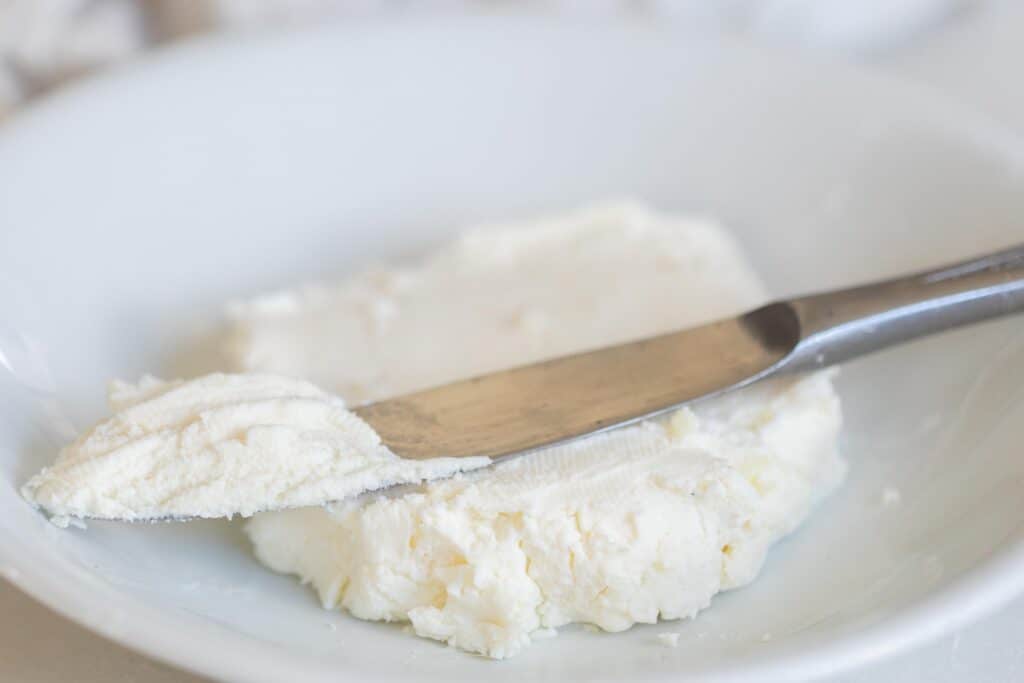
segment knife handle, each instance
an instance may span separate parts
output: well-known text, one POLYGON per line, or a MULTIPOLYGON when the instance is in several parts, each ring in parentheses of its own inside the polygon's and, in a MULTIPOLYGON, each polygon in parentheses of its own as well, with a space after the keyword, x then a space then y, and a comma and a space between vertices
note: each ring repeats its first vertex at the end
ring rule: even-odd
POLYGON ((999 252, 925 272, 855 287, 802 297, 786 302, 794 313, 799 325, 799 341, 783 365, 788 370, 807 370, 834 364, 919 337, 986 320, 1024 311, 1024 243, 999 252))

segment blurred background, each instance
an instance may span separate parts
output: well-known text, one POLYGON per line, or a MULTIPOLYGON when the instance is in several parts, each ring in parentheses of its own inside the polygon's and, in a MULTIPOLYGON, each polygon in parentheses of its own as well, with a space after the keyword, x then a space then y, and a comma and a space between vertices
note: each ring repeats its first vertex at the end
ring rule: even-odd
POLYGON ((1019 82, 1019 65, 1024 62, 1024 5, 1018 0, 258 0, 0 0, 0 121, 12 115, 28 101, 85 74, 129 62, 159 48, 203 35, 279 31, 327 21, 383 21, 425 17, 438 19, 481 14, 522 13, 549 17, 554 21, 648 21, 665 23, 767 43, 781 49, 805 53, 808 59, 846 59, 939 88, 947 95, 966 100, 998 121, 1019 128, 1024 127, 1024 91, 1019 82))
POLYGON ((219 32, 270 31, 324 21, 358 21, 511 12, 547 15, 562 21, 652 21, 682 24, 712 32, 728 32, 829 58, 853 59, 880 65, 901 65, 910 73, 926 78, 930 75, 915 62, 933 57, 937 66, 947 67, 949 82, 967 88, 969 80, 987 77, 991 67, 1002 60, 1004 73, 1012 76, 1015 54, 999 52, 1019 44, 1019 2, 1008 0, 523 0, 245 0, 0 0, 0 115, 11 115, 22 103, 83 74, 129 60, 164 45, 198 35, 219 32), (1007 19, 1018 19, 1011 27, 1007 19))
MULTIPOLYGON (((0 0, 0 128, 36 99, 89 74, 125 65, 172 44, 212 34, 278 31, 328 21, 393 21, 422 17, 436 19, 477 14, 528 13, 551 17, 553 21, 642 21, 671 23, 772 45, 811 60, 847 60, 933 90, 975 108, 1009 130, 1024 136, 1024 2, 1018 0, 523 0, 111 0, 0 0)), ((149 661, 67 623, 0 581, 0 681, 197 681, 194 677, 149 661)), ((916 651, 842 677, 841 681, 1016 681, 1024 677, 1024 599, 999 614, 916 651)))

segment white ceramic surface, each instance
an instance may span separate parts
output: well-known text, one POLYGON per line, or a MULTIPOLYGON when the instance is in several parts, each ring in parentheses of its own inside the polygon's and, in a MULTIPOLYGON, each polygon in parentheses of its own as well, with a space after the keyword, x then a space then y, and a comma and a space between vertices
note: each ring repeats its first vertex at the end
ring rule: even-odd
POLYGON ((1024 461, 1018 452, 1024 417, 1024 329, 1019 318, 949 334, 849 364, 840 381, 848 416, 844 447, 852 466, 849 481, 798 533, 775 549, 756 585, 721 596, 696 621, 648 626, 609 636, 571 628, 508 662, 491 662, 319 608, 309 590, 258 567, 235 524, 91 525, 88 530, 57 530, 19 500, 15 490, 69 434, 104 414, 103 386, 108 377, 199 372, 217 363, 208 351, 222 301, 312 277, 339 275, 373 259, 407 256, 476 220, 523 216, 607 197, 635 195, 666 209, 711 212, 733 225, 776 294, 842 284, 996 248, 1024 238, 1024 155, 1014 138, 924 92, 835 66, 809 66, 779 55, 649 28, 556 27, 512 20, 472 22, 327 28, 281 38, 198 44, 78 87, 43 103, 0 133, 0 572, 29 593, 103 634, 195 671, 238 680, 595 680, 603 678, 733 680, 797 679, 841 670, 933 637, 1000 604, 1024 587, 1024 461), (659 646, 656 633, 681 631, 678 649, 659 646), (885 489, 900 491, 900 503, 884 505, 885 489))

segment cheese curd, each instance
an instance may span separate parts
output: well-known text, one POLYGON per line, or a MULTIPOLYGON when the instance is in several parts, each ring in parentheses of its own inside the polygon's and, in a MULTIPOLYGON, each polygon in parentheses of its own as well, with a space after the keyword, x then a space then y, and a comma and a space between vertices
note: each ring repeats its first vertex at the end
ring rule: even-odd
MULTIPOLYGON (((800 378, 776 380, 685 408, 665 417, 505 461, 492 468, 331 506, 256 515, 246 526, 258 557, 273 570, 294 574, 313 585, 326 608, 340 607, 363 619, 409 621, 415 633, 495 658, 513 656, 532 640, 574 621, 617 632, 636 624, 694 616, 717 592, 753 581, 771 544, 798 526, 815 502, 839 484, 845 468, 836 448, 842 413, 828 372, 800 378)), ((698 324, 763 304, 765 292, 729 234, 707 221, 661 216, 635 204, 603 205, 562 217, 472 231, 417 266, 369 272, 343 283, 280 293, 231 308, 235 326, 230 349, 239 368, 308 377, 354 400, 374 400, 484 372, 698 324)))
POLYGON ((416 482, 487 464, 486 458, 407 461, 391 453, 367 424, 345 408, 343 401, 307 382, 266 374, 214 374, 187 381, 166 382, 148 376, 136 384, 112 382, 109 399, 113 416, 92 428, 61 452, 56 462, 31 479, 22 490, 27 500, 51 513, 59 526, 81 517, 134 521, 168 518, 248 516, 258 511, 328 503, 392 484, 416 482))

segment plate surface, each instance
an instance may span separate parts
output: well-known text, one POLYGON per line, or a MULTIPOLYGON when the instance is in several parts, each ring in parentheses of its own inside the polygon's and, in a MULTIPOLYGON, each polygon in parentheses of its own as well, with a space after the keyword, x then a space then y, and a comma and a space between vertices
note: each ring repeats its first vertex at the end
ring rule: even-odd
POLYGON ((40 104, 0 133, 0 571, 30 594, 98 632, 183 667, 234 680, 596 680, 604 678, 734 680, 796 679, 841 670, 938 635, 1012 598, 1024 585, 1024 457, 1024 329, 1019 318, 949 334, 849 364, 839 379, 848 417, 843 446, 852 466, 848 482, 799 532, 775 548, 757 584, 721 596, 698 619, 603 635, 571 628, 504 663, 475 658, 403 634, 397 626, 365 623, 320 609, 309 590, 257 566, 236 524, 90 525, 88 531, 55 529, 17 497, 16 489, 74 430, 103 415, 105 381, 149 372, 194 374, 216 364, 205 350, 218 328, 221 302, 305 279, 339 276, 371 260, 410 256, 475 221, 520 217, 611 197, 638 196, 663 209, 715 214, 735 229, 776 295, 833 286, 966 256, 1024 239, 1024 155, 1018 142, 985 121, 913 88, 835 65, 811 65, 759 50, 646 27, 549 26, 523 21, 481 20, 443 24, 331 27, 279 37, 196 44, 78 86, 40 104), (681 631, 678 649, 659 646, 656 633, 681 631))

